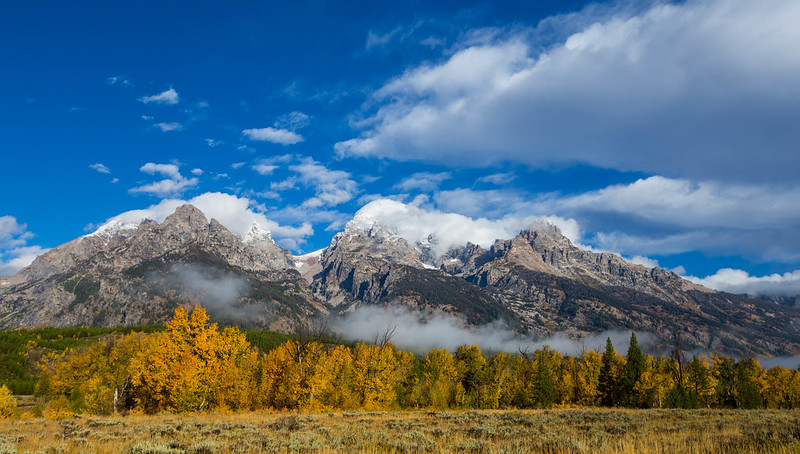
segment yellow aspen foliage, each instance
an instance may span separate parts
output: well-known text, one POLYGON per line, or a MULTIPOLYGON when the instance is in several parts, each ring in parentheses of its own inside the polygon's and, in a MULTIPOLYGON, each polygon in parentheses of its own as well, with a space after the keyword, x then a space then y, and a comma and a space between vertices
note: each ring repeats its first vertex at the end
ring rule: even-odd
POLYGON ((602 364, 602 359, 600 355, 597 351, 592 350, 583 352, 579 365, 576 384, 577 392, 578 404, 585 406, 596 406, 599 402, 599 392, 598 388, 600 372, 602 364))
POLYGON ((320 367, 321 373, 325 374, 326 379, 319 391, 319 400, 325 408, 352 409, 359 407, 359 403, 353 391, 353 356, 350 349, 344 346, 337 346, 329 351, 322 359, 322 363, 320 367))
POLYGON ((789 386, 788 392, 789 394, 790 408, 800 408, 800 371, 796 370, 792 370, 792 377, 790 381, 789 386))
POLYGON ((253 378, 257 364, 254 353, 241 332, 232 327, 221 332, 215 323, 211 323, 204 308, 196 306, 190 315, 182 308, 176 309, 174 317, 166 326, 166 331, 149 337, 131 360, 131 394, 138 407, 147 412, 170 411, 201 411, 213 408, 245 409, 252 406, 252 394, 244 389, 253 378))
POLYGON ((708 358, 705 356, 694 356, 687 366, 686 375, 686 387, 694 392, 702 406, 709 406, 715 396, 718 383, 718 381, 711 372, 708 358))
POLYGON ((19 414, 16 401, 13 397, 8 387, 3 384, 0 388, 0 419, 8 419, 17 418, 19 414))
POLYGON ((793 371, 784 368, 780 366, 775 366, 765 372, 764 377, 766 385, 762 393, 769 408, 792 408, 792 389, 793 371))
POLYGON ((557 403, 564 405, 576 404, 579 399, 578 384, 578 377, 579 369, 577 359, 572 356, 562 358, 557 371, 556 388, 557 403))
POLYGON ((420 380, 417 371, 417 361, 412 353, 398 350, 395 352, 397 359, 397 374, 398 378, 396 388, 396 398, 399 405, 403 408, 408 408, 417 405, 420 400, 421 390, 419 384, 420 380))
POLYGON ((477 402, 480 408, 497 408, 510 405, 516 393, 515 387, 516 383, 513 376, 514 369, 513 356, 507 353, 501 353, 495 355, 486 365, 484 369, 483 382, 479 389, 478 398, 477 402))
POLYGON ((383 346, 371 345, 357 343, 354 348, 353 375, 353 389, 363 409, 377 409, 389 407, 396 400, 395 387, 398 380, 398 361, 394 351, 394 345, 390 343, 383 346))
POLYGON ((424 405, 440 409, 445 409, 450 407, 454 400, 454 385, 458 376, 454 359, 447 349, 434 349, 425 356, 424 365, 424 378, 422 396, 424 405))

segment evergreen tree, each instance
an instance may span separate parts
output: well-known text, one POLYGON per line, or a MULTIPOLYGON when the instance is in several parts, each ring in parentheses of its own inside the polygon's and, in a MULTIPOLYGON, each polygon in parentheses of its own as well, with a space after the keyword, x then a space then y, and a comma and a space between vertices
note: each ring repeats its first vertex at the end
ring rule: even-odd
POLYGON ((598 389, 600 396, 600 403, 604 406, 615 406, 619 405, 620 391, 620 370, 617 354, 610 339, 611 338, 607 338, 606 348, 602 356, 600 373, 598 381, 598 389))
POLYGON ((623 404, 630 406, 637 407, 641 405, 640 399, 638 399, 634 390, 643 373, 646 371, 646 358, 639 346, 635 333, 631 332, 630 344, 626 359, 621 386, 621 399, 623 404))
POLYGON ((556 399, 556 387, 555 376, 551 362, 548 354, 550 350, 546 350, 541 352, 537 352, 536 366, 534 379, 535 383, 534 392, 534 400, 541 408, 551 408, 556 399))

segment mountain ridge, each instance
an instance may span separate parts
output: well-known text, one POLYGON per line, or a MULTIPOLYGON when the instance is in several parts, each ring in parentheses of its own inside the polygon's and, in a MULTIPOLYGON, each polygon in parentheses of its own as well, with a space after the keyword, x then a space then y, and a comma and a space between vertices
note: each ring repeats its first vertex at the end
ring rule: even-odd
POLYGON ((753 298, 714 291, 685 280, 670 271, 631 264, 615 254, 591 252, 575 246, 554 224, 538 223, 506 240, 497 240, 488 248, 469 243, 443 251, 436 235, 421 235, 414 245, 377 219, 357 215, 322 251, 296 257, 275 244, 268 229, 256 223, 238 237, 213 218, 208 220, 202 211, 188 204, 179 207, 160 223, 146 220, 139 225, 111 224, 47 252, 13 277, 0 279, 0 327, 136 324, 161 321, 176 305, 208 304, 230 323, 288 331, 314 318, 347 314, 362 306, 399 304, 419 311, 446 313, 460 317, 469 325, 483 325, 501 319, 519 333, 541 338, 561 332, 575 339, 610 328, 654 332, 662 348, 667 346, 675 332, 680 332, 689 347, 738 354, 800 354, 800 317, 797 310, 753 298))

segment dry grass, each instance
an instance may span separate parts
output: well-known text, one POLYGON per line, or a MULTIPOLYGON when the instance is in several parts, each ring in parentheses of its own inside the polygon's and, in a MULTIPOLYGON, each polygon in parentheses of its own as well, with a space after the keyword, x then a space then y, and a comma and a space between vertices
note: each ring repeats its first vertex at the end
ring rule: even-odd
POLYGON ((57 420, 0 421, 0 453, 168 453, 347 452, 370 453, 397 452, 490 453, 756 453, 800 453, 800 411, 563 409, 548 411, 363 412, 311 413, 268 413, 107 417, 79 417, 57 420))

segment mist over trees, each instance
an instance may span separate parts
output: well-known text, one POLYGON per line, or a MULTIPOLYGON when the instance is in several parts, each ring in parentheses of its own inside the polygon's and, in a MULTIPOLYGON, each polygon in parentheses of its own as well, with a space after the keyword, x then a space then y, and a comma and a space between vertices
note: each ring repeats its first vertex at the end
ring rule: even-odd
POLYGON ((546 346, 533 352, 484 354, 477 345, 460 346, 454 352, 435 348, 422 357, 398 349, 388 340, 375 344, 336 345, 309 338, 289 340, 266 352, 254 347, 237 328, 221 328, 210 322, 204 308, 197 306, 191 313, 179 308, 163 332, 108 336, 86 348, 52 354, 43 358, 36 393, 46 403, 41 410, 45 416, 68 412, 107 414, 119 412, 143 412, 246 411, 264 409, 328 410, 333 409, 411 409, 415 408, 458 409, 550 408, 556 406, 620 406, 638 408, 680 407, 773 408, 800 408, 800 372, 777 366, 765 371, 754 358, 738 360, 714 355, 696 356, 683 364, 679 355, 655 357, 643 354, 633 334, 625 356, 618 354, 609 338, 602 353, 589 349, 578 355, 565 355, 546 346))

